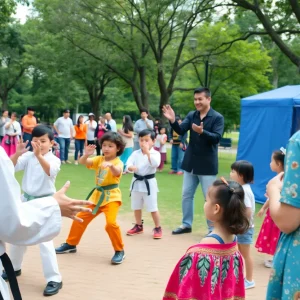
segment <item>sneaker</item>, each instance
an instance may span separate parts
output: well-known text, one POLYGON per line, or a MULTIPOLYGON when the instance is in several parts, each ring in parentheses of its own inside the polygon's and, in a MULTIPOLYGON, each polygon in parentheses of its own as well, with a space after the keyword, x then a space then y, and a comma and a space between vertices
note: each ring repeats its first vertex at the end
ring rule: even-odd
POLYGON ((153 229, 153 238, 156 239, 161 239, 162 237, 162 231, 161 227, 157 227, 153 229))
POLYGON ((71 164, 71 161, 67 160, 66 162, 67 164, 71 164))
POLYGON ((183 173, 184 172, 181 171, 177 172, 177 175, 183 175, 183 173))
POLYGON ((268 268, 272 268, 273 266, 273 260, 266 260, 264 263, 265 267, 268 268))
MULTIPOLYGON (((2 276, 2 277, 6 282, 8 279, 7 275, 5 271, 3 271, 2 276)), ((16 277, 20 276, 22 272, 21 273, 21 269, 16 271, 15 272, 16 277)))
POLYGON ((172 170, 173 171, 171 171, 167 174, 176 174, 177 172, 172 170))
POLYGON ((78 165, 78 161, 75 161, 74 164, 77 165, 78 165))
POLYGON ((131 236, 143 233, 143 225, 141 225, 135 224, 133 228, 127 231, 127 235, 131 236))
POLYGON ((245 286, 245 290, 250 289, 255 287, 255 282, 253 281, 248 281, 246 278, 244 281, 245 286))
POLYGON ((66 164, 66 162, 65 161, 61 161, 61 164, 66 164))
POLYGON ((77 250, 76 246, 69 245, 68 243, 64 243, 62 244, 61 245, 61 246, 55 249, 56 253, 57 254, 72 253, 76 253, 77 251, 77 250))
POLYGON ((124 260, 125 258, 125 254, 124 250, 120 251, 116 251, 114 255, 111 260, 111 263, 117 265, 117 264, 121 264, 124 260))

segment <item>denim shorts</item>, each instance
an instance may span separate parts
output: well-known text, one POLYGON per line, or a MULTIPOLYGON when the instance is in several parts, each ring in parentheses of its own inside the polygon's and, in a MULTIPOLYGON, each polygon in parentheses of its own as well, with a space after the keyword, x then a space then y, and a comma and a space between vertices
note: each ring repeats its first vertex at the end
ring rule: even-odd
POLYGON ((237 240, 238 244, 252 244, 253 242, 254 228, 252 228, 248 229, 244 234, 241 234, 237 235, 237 240))

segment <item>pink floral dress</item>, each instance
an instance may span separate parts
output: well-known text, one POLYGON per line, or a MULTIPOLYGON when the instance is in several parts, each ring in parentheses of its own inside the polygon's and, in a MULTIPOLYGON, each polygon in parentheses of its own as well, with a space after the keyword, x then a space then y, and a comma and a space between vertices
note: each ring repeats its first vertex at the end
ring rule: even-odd
POLYGON ((239 253, 236 241, 232 243, 226 244, 198 244, 189 248, 184 256, 180 260, 176 266, 170 278, 164 295, 163 300, 241 300, 245 299, 245 294, 243 270, 243 262, 241 254, 239 253))
POLYGON ((269 209, 268 209, 258 236, 255 246, 258 250, 260 252, 268 254, 273 255, 275 254, 278 242, 280 235, 280 231, 279 229, 273 221, 270 215, 269 209))

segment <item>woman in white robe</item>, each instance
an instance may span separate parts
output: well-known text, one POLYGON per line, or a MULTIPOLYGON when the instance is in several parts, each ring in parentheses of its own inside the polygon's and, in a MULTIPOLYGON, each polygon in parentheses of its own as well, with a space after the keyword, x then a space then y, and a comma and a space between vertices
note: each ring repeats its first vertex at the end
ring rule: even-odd
MULTIPOLYGON (((69 186, 69 182, 58 192, 53 197, 49 197, 38 199, 28 202, 22 203, 21 200, 20 186, 14 176, 14 166, 2 147, 0 145, 0 258, 5 252, 5 242, 17 245, 32 245, 52 240, 60 232, 61 226, 61 216, 68 217, 80 221, 75 215, 80 211, 92 212, 89 209, 81 206, 90 204, 86 201, 79 201, 68 198, 65 194, 69 186)), ((8 287, 4 280, 0 277, 0 299, 9 300, 10 298, 8 287)), ((25 153, 27 144, 22 143, 25 153)))

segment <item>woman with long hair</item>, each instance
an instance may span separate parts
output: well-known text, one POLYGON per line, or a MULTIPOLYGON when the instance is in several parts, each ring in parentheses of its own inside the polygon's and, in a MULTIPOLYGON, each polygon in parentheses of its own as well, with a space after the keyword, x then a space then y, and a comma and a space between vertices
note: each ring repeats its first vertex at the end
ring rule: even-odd
POLYGON ((120 157, 120 158, 124 165, 124 171, 125 169, 126 163, 129 157, 133 151, 133 143, 134 133, 132 121, 131 117, 129 115, 125 115, 123 118, 123 124, 122 129, 119 129, 118 132, 122 137, 126 145, 123 153, 120 157))
POLYGON ((75 126, 74 124, 74 129, 75 135, 74 133, 75 143, 75 156, 74 154, 75 165, 78 165, 78 154, 79 152, 81 157, 83 154, 84 146, 86 142, 87 136, 87 128, 86 124, 83 123, 84 119, 83 115, 80 115, 77 120, 77 124, 75 126))

